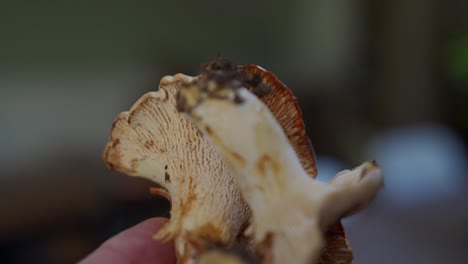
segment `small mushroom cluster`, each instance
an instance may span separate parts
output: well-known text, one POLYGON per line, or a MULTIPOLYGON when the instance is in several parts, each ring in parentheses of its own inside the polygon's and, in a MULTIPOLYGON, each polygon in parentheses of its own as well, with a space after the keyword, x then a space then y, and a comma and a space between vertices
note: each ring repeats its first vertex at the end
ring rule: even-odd
POLYGON ((381 171, 375 162, 367 162, 354 169, 341 172, 330 182, 324 183, 314 180, 317 174, 313 149, 306 135, 301 112, 297 102, 289 89, 271 73, 255 65, 236 66, 228 60, 219 58, 203 66, 201 74, 195 78, 181 74, 163 77, 158 92, 149 92, 138 100, 129 111, 119 114, 113 124, 109 141, 104 152, 104 161, 108 167, 129 175, 142 177, 154 181, 159 187, 151 189, 152 193, 164 196, 171 202, 170 220, 155 236, 156 240, 174 240, 178 263, 352 263, 352 253, 339 220, 366 207, 384 183, 381 171))

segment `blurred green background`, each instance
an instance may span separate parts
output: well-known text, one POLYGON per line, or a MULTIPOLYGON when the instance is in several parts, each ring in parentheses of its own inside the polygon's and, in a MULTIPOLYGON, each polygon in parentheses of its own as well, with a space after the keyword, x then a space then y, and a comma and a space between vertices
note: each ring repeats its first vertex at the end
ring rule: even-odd
POLYGON ((180 72, 196 75, 200 65, 220 54, 240 64, 254 63, 272 71, 294 91, 303 110, 308 132, 318 157, 319 177, 325 180, 340 170, 355 166, 368 159, 376 159, 384 167, 386 186, 374 203, 364 212, 345 221, 351 245, 355 251, 355 263, 463 263, 468 257, 465 241, 468 236, 467 176, 468 104, 468 1, 417 0, 349 1, 327 0, 269 1, 242 0, 230 1, 201 0, 197 1, 15 1, 1 0, 0 5, 0 192, 0 230, 2 263, 72 263, 78 261, 112 235, 151 216, 168 214, 169 206, 166 200, 148 195, 150 183, 106 170, 101 157, 114 117, 127 109, 144 93, 157 89, 160 77, 180 72))

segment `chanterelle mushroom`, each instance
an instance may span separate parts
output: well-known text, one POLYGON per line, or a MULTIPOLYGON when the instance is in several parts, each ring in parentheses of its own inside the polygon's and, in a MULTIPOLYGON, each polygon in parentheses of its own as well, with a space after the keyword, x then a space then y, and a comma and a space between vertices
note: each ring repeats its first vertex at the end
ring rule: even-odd
MULTIPOLYGON (((114 124, 109 142, 104 153, 104 158, 108 166, 128 174, 147 178, 159 183, 163 188, 154 191, 172 199, 171 222, 155 237, 175 240, 179 263, 186 263, 197 258, 202 262, 213 261, 219 253, 202 254, 210 243, 230 247, 242 234, 244 225, 250 222, 247 234, 255 248, 255 252, 263 263, 311 263, 350 263, 353 258, 338 219, 365 207, 383 183, 379 168, 372 162, 366 163, 354 170, 341 173, 327 185, 313 180, 316 174, 314 154, 305 134, 304 126, 299 108, 290 91, 272 74, 255 65, 236 67, 226 60, 218 59, 203 68, 202 75, 194 78, 183 75, 162 78, 160 90, 143 96, 128 112, 120 114, 114 124), (187 113, 192 122, 184 118, 176 109, 176 94, 178 110, 187 113), (199 134, 194 124, 201 130, 206 137, 199 134)), ((237 243, 248 243, 243 240, 237 243)))

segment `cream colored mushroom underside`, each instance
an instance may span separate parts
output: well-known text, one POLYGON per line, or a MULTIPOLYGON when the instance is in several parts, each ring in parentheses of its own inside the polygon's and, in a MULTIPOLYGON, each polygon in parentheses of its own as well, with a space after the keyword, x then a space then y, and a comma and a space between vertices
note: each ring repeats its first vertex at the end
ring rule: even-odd
POLYGON ((205 238, 213 242, 229 244, 234 240, 242 226, 249 217, 249 211, 242 198, 237 186, 233 182, 231 172, 221 158, 197 130, 176 108, 175 96, 182 81, 186 81, 189 76, 177 75, 173 77, 166 77, 162 79, 159 91, 149 93, 138 100, 129 112, 121 113, 116 120, 111 138, 118 138, 118 144, 110 149, 107 156, 111 159, 117 169, 128 174, 145 178, 153 181, 163 186, 171 195, 171 220, 156 236, 160 239, 172 239, 179 235, 176 245, 180 254, 184 252, 185 241, 183 237, 205 238))

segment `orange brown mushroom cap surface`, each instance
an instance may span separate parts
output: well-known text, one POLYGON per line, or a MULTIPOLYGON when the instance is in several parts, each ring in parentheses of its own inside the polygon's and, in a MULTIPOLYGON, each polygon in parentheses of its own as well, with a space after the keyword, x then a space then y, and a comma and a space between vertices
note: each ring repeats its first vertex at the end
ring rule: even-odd
POLYGON ((166 77, 161 80, 159 92, 151 92, 140 98, 130 110, 119 115, 114 123, 109 141, 104 152, 104 160, 109 167, 130 175, 143 177, 154 181, 163 187, 151 191, 171 199, 171 218, 166 227, 155 236, 159 239, 175 239, 178 263, 193 263, 211 244, 222 245, 227 248, 235 244, 252 245, 261 263, 281 263, 283 255, 291 254, 291 237, 279 233, 298 232, 289 226, 303 220, 308 223, 303 227, 310 233, 307 241, 315 245, 314 249, 303 248, 296 259, 301 263, 308 259, 318 263, 351 263, 352 255, 339 220, 352 208, 363 208, 378 190, 381 179, 380 169, 367 162, 357 170, 340 174, 335 181, 325 185, 316 183, 313 179, 317 175, 312 147, 306 135, 300 109, 290 90, 271 73, 255 65, 235 66, 229 60, 217 59, 212 63, 203 66, 202 74, 196 78, 180 74, 166 77), (267 180, 261 179, 262 175, 272 175, 272 171, 287 171, 308 176, 297 195, 282 194, 282 189, 292 192, 303 179, 282 174, 267 180), (296 209, 283 214, 278 210, 272 212, 272 200, 296 209), (249 167, 257 157, 256 171, 248 171, 250 179, 246 180, 240 167, 249 167), (264 227, 258 221, 271 221, 265 215, 277 217, 280 221, 264 227), (261 151, 252 146, 263 140, 277 140, 281 151, 275 149, 276 142, 259 144, 261 151), (252 134, 259 134, 261 138, 251 139, 252 134), (247 223, 251 223, 247 232, 243 232, 247 223), (245 140, 251 145, 243 146, 245 140), (272 198, 275 194, 281 197, 272 198))

